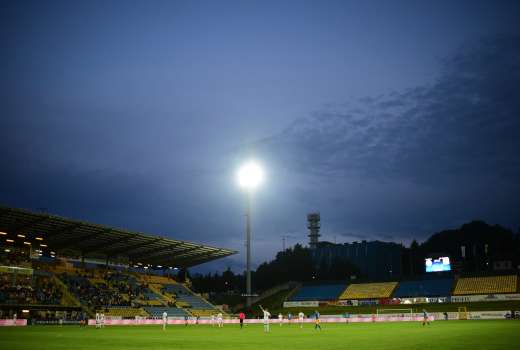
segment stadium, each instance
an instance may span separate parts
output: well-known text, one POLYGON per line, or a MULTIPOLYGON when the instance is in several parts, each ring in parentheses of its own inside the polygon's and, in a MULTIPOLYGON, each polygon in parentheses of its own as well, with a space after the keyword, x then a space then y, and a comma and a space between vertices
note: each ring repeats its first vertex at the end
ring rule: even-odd
POLYGON ((0 350, 154 350, 159 349, 232 350, 516 349, 520 338, 520 1, 314 0, 129 0, 6 0, 0 2, 0 318, 0 350))
MULTIPOLYGON (((439 268, 435 275, 412 280, 357 282, 307 282, 289 281, 263 291, 251 301, 254 305, 214 305, 202 295, 192 290, 190 280, 184 277, 182 272, 198 264, 234 254, 232 250, 154 236, 14 208, 0 207, 0 232, 2 236, 0 300, 2 343, 11 348, 77 348, 91 349, 102 344, 115 348, 141 347, 232 348, 243 346, 252 349, 269 347, 304 348, 321 345, 330 348, 341 348, 347 343, 360 348, 371 348, 381 342, 390 342, 401 348, 413 348, 434 342, 440 346, 468 346, 473 343, 489 348, 504 348, 518 341, 518 321, 514 320, 520 308, 520 281, 517 274, 509 272, 454 277, 439 268), (270 311, 268 337, 265 331, 264 307, 270 311), (239 319, 242 312, 246 314, 243 327, 239 319), (316 330, 318 318, 320 329, 316 330)), ((316 251, 320 247, 317 237, 310 237, 316 251)))

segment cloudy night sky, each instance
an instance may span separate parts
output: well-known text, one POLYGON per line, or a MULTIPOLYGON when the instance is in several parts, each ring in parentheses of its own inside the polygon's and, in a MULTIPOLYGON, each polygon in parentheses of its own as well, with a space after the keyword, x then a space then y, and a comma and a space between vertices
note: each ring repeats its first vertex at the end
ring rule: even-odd
POLYGON ((6 206, 46 211, 56 215, 238 250, 239 254, 198 267, 200 271, 221 270, 229 265, 239 272, 244 266, 245 198, 236 181, 236 170, 243 161, 254 158, 263 164, 267 178, 255 195, 253 207, 253 257, 255 264, 271 258, 282 248, 282 236, 287 234, 287 245, 307 242, 306 213, 321 211, 323 240, 342 242, 376 239, 408 243, 413 239, 424 240, 432 233, 478 219, 517 230, 520 225, 520 1, 190 1, 0 1, 0 145, 2 164, 0 175, 0 203, 6 206))

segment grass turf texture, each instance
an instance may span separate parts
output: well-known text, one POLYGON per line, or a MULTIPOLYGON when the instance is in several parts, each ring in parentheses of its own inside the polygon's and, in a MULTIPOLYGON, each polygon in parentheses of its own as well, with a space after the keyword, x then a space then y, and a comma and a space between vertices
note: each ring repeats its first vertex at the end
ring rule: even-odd
POLYGON ((426 327, 417 322, 373 323, 363 324, 322 324, 322 331, 315 331, 312 324, 306 324, 302 330, 296 325, 282 325, 272 324, 270 333, 264 334, 262 325, 248 325, 241 331, 238 325, 227 325, 222 329, 205 325, 193 326, 170 326, 163 332, 160 326, 115 326, 102 329, 89 328, 80 328, 76 326, 34 326, 13 328, 7 327, 0 327, 0 348, 5 349, 109 349, 113 350, 122 349, 243 349, 247 350, 264 349, 358 349, 498 349, 515 348, 520 342, 520 322, 508 320, 480 320, 478 321, 437 321, 426 327))

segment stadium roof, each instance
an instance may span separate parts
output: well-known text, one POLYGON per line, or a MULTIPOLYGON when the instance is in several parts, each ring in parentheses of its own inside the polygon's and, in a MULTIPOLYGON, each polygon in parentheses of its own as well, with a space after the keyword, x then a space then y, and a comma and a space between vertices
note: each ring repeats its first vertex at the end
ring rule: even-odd
POLYGON ((25 210, 0 206, 0 232, 6 233, 2 240, 18 240, 29 243, 35 248, 41 246, 48 250, 70 258, 77 257, 106 260, 113 262, 125 262, 131 264, 137 264, 167 267, 189 267, 234 254, 236 251, 141 233, 79 221, 69 219, 45 213, 36 213, 25 210))

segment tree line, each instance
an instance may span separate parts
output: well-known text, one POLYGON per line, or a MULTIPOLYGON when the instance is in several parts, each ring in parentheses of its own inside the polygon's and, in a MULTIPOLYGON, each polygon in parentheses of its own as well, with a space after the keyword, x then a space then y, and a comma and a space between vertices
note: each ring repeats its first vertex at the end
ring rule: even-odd
MULTIPOLYGON (((520 234, 498 225, 489 225, 482 221, 475 221, 462 225, 459 229, 445 230, 434 234, 421 244, 414 240, 409 247, 402 247, 402 275, 395 278, 413 278, 424 274, 424 258, 431 256, 449 256, 452 260, 454 267, 463 273, 469 273, 493 271, 493 261, 502 260, 511 261, 513 269, 517 269, 520 264, 520 234)), ((283 251, 278 252, 272 261, 263 262, 252 274, 252 283, 253 291, 259 292, 288 281, 296 281, 306 283, 330 281, 346 281, 347 277, 353 275, 363 278, 358 267, 353 264, 346 258, 323 259, 319 261, 315 261, 309 248, 298 244, 283 251)), ((192 286, 197 292, 206 293, 243 293, 245 288, 245 273, 236 274, 229 268, 222 273, 209 273, 205 275, 199 274, 191 277, 192 286)))

